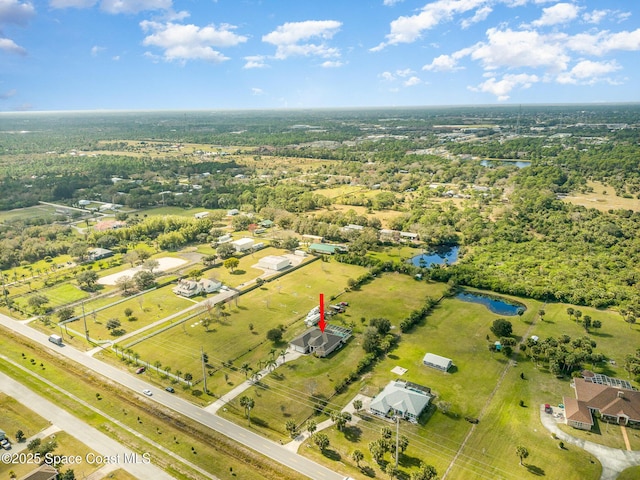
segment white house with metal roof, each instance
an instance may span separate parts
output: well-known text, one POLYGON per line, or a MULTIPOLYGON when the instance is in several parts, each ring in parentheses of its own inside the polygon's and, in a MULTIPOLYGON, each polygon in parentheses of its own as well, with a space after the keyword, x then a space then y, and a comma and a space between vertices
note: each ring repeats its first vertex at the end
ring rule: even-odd
POLYGON ((430 389, 413 383, 399 380, 395 380, 390 382, 371 402, 369 408, 371 414, 385 418, 392 418, 398 415, 406 420, 416 423, 420 415, 429 404, 433 396, 430 389))

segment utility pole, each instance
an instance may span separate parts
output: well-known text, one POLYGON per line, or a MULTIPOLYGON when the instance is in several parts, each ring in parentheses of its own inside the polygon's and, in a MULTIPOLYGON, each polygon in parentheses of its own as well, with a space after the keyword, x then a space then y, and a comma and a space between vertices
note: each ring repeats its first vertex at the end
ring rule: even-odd
POLYGON ((396 410, 396 448, 395 463, 395 467, 397 471, 399 459, 399 423, 400 417, 396 410))
POLYGON ((86 317, 84 305, 84 303, 83 301, 81 305, 82 307, 82 311, 84 326, 86 339, 88 343, 89 341, 89 334, 86 321, 86 317))
POLYGON ((201 359, 202 365, 203 379, 203 383, 204 393, 208 393, 207 386, 207 379, 206 364, 208 361, 208 356, 204 351, 202 346, 201 348, 201 359))

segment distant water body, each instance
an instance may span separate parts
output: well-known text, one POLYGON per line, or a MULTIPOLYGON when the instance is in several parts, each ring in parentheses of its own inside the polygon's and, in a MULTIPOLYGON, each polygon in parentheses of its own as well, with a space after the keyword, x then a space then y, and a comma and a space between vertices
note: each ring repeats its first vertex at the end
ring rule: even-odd
POLYGON ((461 292, 454 297, 465 302, 477 303, 483 305, 489 309, 490 311, 499 315, 508 316, 513 316, 518 315, 519 312, 527 309, 523 304, 517 305, 499 297, 472 293, 468 292, 461 292))

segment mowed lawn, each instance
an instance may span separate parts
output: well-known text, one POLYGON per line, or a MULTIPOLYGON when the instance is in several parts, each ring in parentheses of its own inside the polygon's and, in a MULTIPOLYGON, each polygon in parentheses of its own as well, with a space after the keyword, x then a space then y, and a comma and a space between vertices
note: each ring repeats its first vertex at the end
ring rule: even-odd
POLYGON ((29 299, 35 295, 42 295, 48 298, 49 302, 44 306, 47 308, 57 308, 70 303, 76 302, 89 297, 90 293, 82 290, 74 281, 73 283, 65 283, 49 288, 36 291, 29 295, 22 296, 14 299, 15 304, 23 310, 32 311, 33 309, 29 305, 29 299))
POLYGON ((49 426, 49 422, 12 397, 0 392, 0 410, 2 413, 2 423, 0 427, 6 434, 12 443, 16 443, 15 435, 18 430, 22 430, 26 437, 32 436, 49 426))
MULTIPOLYGON (((271 282, 240 297, 236 306, 235 301, 226 304, 220 313, 215 307, 211 313, 212 321, 207 330, 200 322, 201 318, 194 318, 130 347, 144 360, 153 364, 157 359, 173 370, 193 374, 195 379, 202 379, 199 358, 201 346, 209 357, 209 364, 219 368, 223 363, 231 360, 236 368, 247 362, 254 370, 259 369, 258 362, 267 360, 272 349, 280 350, 287 347, 287 341, 304 328, 301 318, 319 302, 319 293, 324 293, 327 298, 344 290, 348 279, 357 277, 367 270, 360 267, 331 262, 316 261, 271 282), (291 325, 284 333, 284 341, 277 346, 266 340, 267 330, 281 326, 291 325)), ((225 393, 244 379, 245 375, 238 371, 225 369, 208 378, 208 389, 218 395, 225 393)))
MULTIPOLYGON (((401 456, 400 469, 409 475, 421 459, 435 467, 442 476, 473 426, 463 418, 467 416, 481 418, 446 478, 458 479, 505 478, 509 479, 532 478, 543 475, 548 478, 597 479, 601 469, 597 461, 591 463, 588 453, 573 447, 560 451, 558 444, 540 424, 539 403, 554 403, 564 395, 573 393, 568 380, 559 380, 535 367, 525 358, 516 353, 517 366, 510 365, 502 354, 489 352, 488 345, 495 340, 489 329, 497 315, 480 305, 447 298, 442 301, 425 322, 408 334, 403 334, 399 346, 382 361, 367 380, 361 391, 373 397, 389 380, 400 378, 430 387, 436 395, 435 401, 441 400, 452 404, 449 415, 433 409, 421 419, 421 425, 415 426, 401 423, 402 433, 410 439, 410 446, 404 464, 401 456), (456 367, 447 374, 422 366, 421 361, 426 351, 452 358, 456 367), (523 467, 519 466, 515 450, 516 445, 525 445, 531 454, 523 467), (395 365, 409 369, 401 378, 390 371, 395 365), (494 391, 504 372, 499 388, 494 391), (524 381, 520 377, 521 371, 525 376, 524 381)), ((365 454, 364 465, 372 467, 377 477, 384 475, 372 459, 368 450, 368 442, 378 437, 379 427, 376 422, 359 423, 348 436, 333 429, 328 431, 332 444, 326 457, 347 465, 347 470, 337 463, 335 468, 356 477, 362 477, 349 457, 356 447, 365 454)), ((514 336, 519 339, 526 333, 534 334, 541 322, 535 319, 542 304, 535 301, 516 299, 528 306, 523 317, 508 317, 513 324, 514 336), (537 323, 529 330, 533 320, 537 323)), ((313 457, 322 457, 317 447, 300 449, 303 454, 313 457)), ((547 306, 547 318, 554 306, 547 306)))
MULTIPOLYGON (((254 414, 254 427, 260 429, 265 435, 286 440, 286 420, 293 420, 300 425, 315 412, 311 394, 319 394, 328 398, 334 394, 334 386, 350 373, 365 354, 362 348, 362 334, 371 318, 382 317, 389 319, 395 327, 414 310, 422 306, 426 295, 438 298, 447 285, 414 281, 410 276, 391 273, 380 276, 357 290, 343 294, 336 301, 345 301, 349 303, 345 313, 332 318, 328 321, 338 326, 354 323, 354 335, 344 348, 323 359, 312 356, 304 356, 279 368, 260 383, 266 387, 253 387, 247 394, 253 396, 257 404, 269 405, 269 408, 255 409, 254 414), (367 320, 361 323, 363 317, 367 320)), ((357 381, 344 394, 331 398, 329 408, 340 411, 363 385, 357 381)), ((229 405, 228 411, 221 414, 234 419, 240 423, 244 422, 244 412, 236 402, 229 405)), ((325 416, 317 418, 317 422, 324 420, 325 416)))
MULTIPOLYGON (((85 305, 85 310, 87 325, 91 338, 98 340, 111 339, 118 339, 112 336, 106 326, 109 319, 117 319, 122 324, 119 328, 124 329, 126 333, 130 333, 149 324, 176 313, 195 304, 191 300, 175 295, 172 291, 173 285, 166 286, 156 289, 139 296, 129 298, 122 302, 98 311, 96 306, 92 304, 85 305), (128 318, 125 314, 126 309, 133 310, 132 315, 128 318)), ((84 331, 80 320, 68 325, 78 331, 84 331)), ((112 303, 123 299, 120 294, 110 298, 112 303)), ((75 315, 81 315, 81 308, 75 308, 75 315)))

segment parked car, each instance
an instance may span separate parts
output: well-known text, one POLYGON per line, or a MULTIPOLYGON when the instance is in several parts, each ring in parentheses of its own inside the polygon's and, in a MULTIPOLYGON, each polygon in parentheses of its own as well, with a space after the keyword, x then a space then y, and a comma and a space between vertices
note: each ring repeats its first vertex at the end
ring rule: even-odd
POLYGON ((137 374, 143 374, 141 373, 145 372, 146 368, 144 367, 140 367, 135 370, 136 375, 137 374))
POLYGON ((146 389, 142 391, 142 393, 148 396, 152 396, 153 395, 151 391, 148 389, 146 389))
POLYGON ((7 450, 11 449, 11 444, 6 438, 2 438, 4 439, 0 440, 0 445, 3 449, 7 450))
POLYGON ((349 306, 349 304, 350 303, 346 302, 343 301, 338 304, 344 307, 349 306))
POLYGON ((173 387, 169 386, 165 388, 166 391, 170 393, 175 393, 175 389, 173 387))

